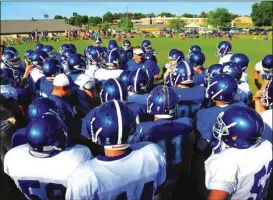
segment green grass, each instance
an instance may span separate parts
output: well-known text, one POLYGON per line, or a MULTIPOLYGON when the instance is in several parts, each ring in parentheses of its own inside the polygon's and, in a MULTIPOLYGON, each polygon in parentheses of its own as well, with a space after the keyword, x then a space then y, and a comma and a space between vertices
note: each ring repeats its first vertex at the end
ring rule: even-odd
MULTIPOLYGON (((170 49, 174 48, 182 50, 186 56, 191 45, 199 45, 204 53, 206 57, 205 67, 208 67, 213 64, 218 63, 219 57, 215 55, 216 48, 217 44, 223 39, 214 38, 210 39, 201 38, 197 39, 187 39, 183 41, 177 38, 154 38, 150 40, 154 48, 155 48, 158 54, 157 56, 158 62, 159 67, 161 67, 167 62, 168 58, 168 53, 170 49)), ((242 36, 242 38, 236 39, 232 41, 232 53, 245 53, 249 57, 250 61, 247 71, 249 79, 249 82, 252 92, 255 92, 256 90, 253 79, 253 70, 256 63, 263 59, 264 56, 268 54, 272 54, 272 40, 265 41, 260 39, 253 39, 253 37, 246 37, 242 36)), ((75 41, 71 41, 69 42, 75 44, 77 48, 79 53, 83 53, 84 48, 89 45, 92 45, 93 41, 91 40, 79 40, 75 41)), ((15 47, 17 48, 22 58, 23 56, 23 52, 29 49, 33 49, 35 44, 26 44, 16 45, 15 47)), ((58 42, 46 42, 43 44, 49 44, 53 46, 57 52, 59 49, 60 45, 68 42, 63 40, 58 42)), ((143 38, 135 38, 130 40, 133 46, 139 46, 143 38)), ((105 46, 109 40, 103 40, 105 46)))

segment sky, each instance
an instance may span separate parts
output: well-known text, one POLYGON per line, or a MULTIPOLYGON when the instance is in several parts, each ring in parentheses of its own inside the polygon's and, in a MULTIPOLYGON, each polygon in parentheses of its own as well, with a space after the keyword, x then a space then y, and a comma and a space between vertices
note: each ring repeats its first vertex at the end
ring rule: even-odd
POLYGON ((81 15, 96 16, 101 16, 105 13, 109 11, 113 13, 121 13, 126 12, 128 6, 128 11, 131 12, 152 13, 159 14, 162 12, 169 12, 177 15, 181 15, 184 13, 199 14, 203 11, 207 12, 214 9, 221 7, 226 8, 232 13, 242 15, 250 15, 251 11, 251 6, 255 3, 251 2, 1 2, 1 20, 22 19, 31 19, 32 17, 36 19, 44 19, 44 14, 48 14, 50 18, 54 18, 55 15, 61 15, 67 17, 71 17, 74 11, 81 15))

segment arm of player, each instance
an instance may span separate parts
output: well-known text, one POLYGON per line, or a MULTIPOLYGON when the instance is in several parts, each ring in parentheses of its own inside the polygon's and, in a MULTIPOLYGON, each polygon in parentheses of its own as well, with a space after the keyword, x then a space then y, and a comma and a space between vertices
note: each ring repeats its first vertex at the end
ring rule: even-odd
POLYGON ((255 68, 253 72, 254 74, 253 75, 255 84, 258 90, 259 89, 260 89, 262 84, 259 82, 260 71, 262 70, 262 66, 259 61, 255 66, 255 68))
POLYGON ((259 113, 260 114, 265 111, 266 111, 266 108, 262 105, 261 100, 261 96, 263 91, 259 91, 261 90, 257 91, 254 97, 255 105, 255 111, 259 113))
POLYGON ((238 184, 236 175, 237 173, 237 168, 236 163, 232 162, 232 158, 231 160, 226 154, 220 154, 222 153, 218 154, 215 154, 209 157, 205 162, 205 184, 207 189, 210 190, 209 198, 207 199, 213 200, 217 199, 222 200, 226 199, 227 196, 230 195, 236 191, 237 184, 238 184))

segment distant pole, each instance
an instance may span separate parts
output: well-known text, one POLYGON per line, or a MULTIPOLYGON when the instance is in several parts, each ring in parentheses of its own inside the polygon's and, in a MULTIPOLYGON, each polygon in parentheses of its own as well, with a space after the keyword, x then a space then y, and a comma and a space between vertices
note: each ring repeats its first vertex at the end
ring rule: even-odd
POLYGON ((129 21, 128 16, 128 5, 127 8, 127 19, 126 28, 126 32, 128 32, 128 19, 129 21))

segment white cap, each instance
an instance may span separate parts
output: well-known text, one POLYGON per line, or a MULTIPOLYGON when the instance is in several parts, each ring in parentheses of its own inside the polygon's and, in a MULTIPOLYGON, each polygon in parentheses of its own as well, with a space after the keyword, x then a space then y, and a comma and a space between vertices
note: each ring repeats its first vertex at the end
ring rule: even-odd
POLYGON ((53 83, 53 85, 56 86, 69 86, 70 84, 68 77, 64 74, 59 74, 54 78, 53 83))
POLYGON ((137 48, 139 49, 134 49, 133 53, 139 55, 145 53, 141 50, 143 49, 137 48))

